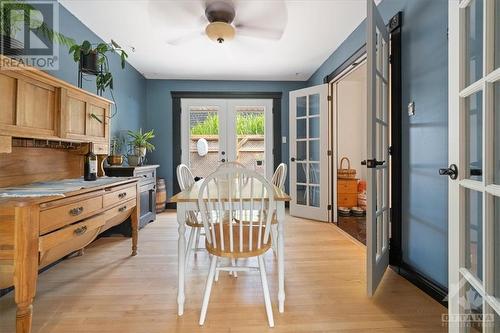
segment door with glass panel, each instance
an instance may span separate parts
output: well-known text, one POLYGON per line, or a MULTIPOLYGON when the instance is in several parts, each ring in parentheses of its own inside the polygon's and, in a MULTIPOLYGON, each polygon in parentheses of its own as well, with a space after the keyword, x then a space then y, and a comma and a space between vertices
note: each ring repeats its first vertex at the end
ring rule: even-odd
POLYGON ((328 106, 327 102, 328 90, 329 85, 325 84, 290 92, 290 193, 291 197, 290 208, 290 214, 294 216, 323 221, 328 221, 328 196, 329 186, 328 163, 328 106))
POLYGON ((367 137, 367 159, 361 163, 367 166, 367 203, 366 234, 367 256, 367 292, 370 297, 374 294, 389 264, 390 216, 389 191, 389 33, 373 0, 367 0, 367 137))
POLYGON ((440 170, 440 174, 449 177, 449 315, 446 319, 451 332, 500 332, 500 0, 461 0, 463 1, 449 1, 449 166, 440 170))
POLYGON ((273 157, 273 144, 272 99, 233 99, 227 101, 227 110, 228 114, 227 119, 227 152, 228 161, 236 161, 248 168, 256 171, 269 179, 272 177, 274 160, 273 157))
POLYGON ((206 177, 215 171, 219 165, 227 160, 226 117, 227 101, 218 99, 181 99, 181 161, 189 167, 195 177, 206 177))

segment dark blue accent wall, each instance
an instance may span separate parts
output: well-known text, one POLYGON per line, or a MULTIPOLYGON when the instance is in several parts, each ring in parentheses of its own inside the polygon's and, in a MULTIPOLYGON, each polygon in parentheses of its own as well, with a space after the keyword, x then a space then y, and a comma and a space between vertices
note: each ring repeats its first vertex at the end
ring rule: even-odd
MULTIPOLYGON (((137 129, 145 126, 146 98, 146 79, 133 67, 127 63, 124 70, 121 69, 119 56, 115 55, 110 55, 110 64, 114 79, 114 95, 118 108, 118 113, 111 121, 111 127, 112 135, 118 131, 133 129, 137 129)), ((100 43, 102 40, 63 6, 59 5, 60 32, 66 36, 73 38, 78 44, 84 40, 88 40, 92 43, 100 43)), ((64 46, 60 46, 59 70, 55 71, 48 71, 48 73, 56 77, 72 84, 76 86, 78 81, 78 64, 74 62, 72 56, 68 54, 68 49, 64 46)), ((95 77, 89 77, 90 82, 84 82, 83 87, 86 90, 96 94, 95 81, 95 77)), ((111 96, 108 89, 103 96, 111 100, 111 96)))
MULTIPOLYGON (((282 112, 281 116, 282 128, 282 136, 288 137, 289 118, 288 117, 288 96, 290 91, 305 87, 305 82, 255 81, 214 81, 182 80, 147 80, 147 117, 146 124, 148 129, 155 128, 156 138, 153 140, 157 148, 148 158, 150 162, 157 163, 161 165, 158 171, 158 175, 166 179, 167 183, 168 194, 172 196, 172 185, 174 172, 172 163, 172 104, 171 91, 201 91, 208 92, 213 91, 256 92, 282 92, 282 112)), ((282 161, 288 161, 289 150, 287 139, 287 144, 282 144, 282 161)))
MULTIPOLYGON (((448 178, 438 176, 438 168, 448 165, 448 105, 447 101, 448 50, 447 30, 448 0, 383 0, 378 7, 386 22, 399 11, 403 11, 402 42, 402 62, 403 142, 403 256, 404 260, 422 274, 443 286, 447 286, 448 192, 448 178), (416 116, 408 117, 405 107, 411 100, 416 102, 416 116)), ((325 76, 334 70, 365 43, 366 26, 364 21, 324 63, 312 76, 308 82, 309 86, 322 83, 325 76)))

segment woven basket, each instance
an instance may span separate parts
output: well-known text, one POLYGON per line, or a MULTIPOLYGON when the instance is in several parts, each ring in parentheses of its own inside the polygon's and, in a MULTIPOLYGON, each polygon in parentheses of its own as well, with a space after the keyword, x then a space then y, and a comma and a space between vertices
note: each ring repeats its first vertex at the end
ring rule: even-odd
POLYGON ((343 157, 340 162, 340 166, 337 172, 337 178, 340 179, 354 179, 356 176, 356 171, 355 169, 351 169, 350 162, 350 161, 347 157, 343 157), (344 161, 347 161, 347 168, 343 168, 344 161))

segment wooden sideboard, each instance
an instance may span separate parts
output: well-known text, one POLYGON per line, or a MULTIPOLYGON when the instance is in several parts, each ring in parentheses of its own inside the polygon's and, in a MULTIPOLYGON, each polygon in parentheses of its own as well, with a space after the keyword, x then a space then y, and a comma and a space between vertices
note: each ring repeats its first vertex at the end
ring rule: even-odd
POLYGON ((344 207, 351 208, 357 206, 357 193, 358 193, 357 189, 358 179, 355 178, 351 179, 337 179, 337 201, 339 207, 344 207))
POLYGON ((36 290, 38 270, 60 259, 69 254, 82 249, 96 238, 102 232, 131 218, 132 234, 132 256, 137 254, 138 223, 140 207, 138 178, 117 178, 116 181, 98 186, 93 186, 91 181, 85 189, 64 193, 64 198, 56 197, 0 198, 0 289, 15 286, 15 301, 17 305, 16 324, 17 333, 31 332, 32 305, 36 290))
POLYGON ((59 140, 70 142, 94 142, 95 154, 107 154, 109 150, 110 110, 112 102, 99 96, 90 93, 37 69, 29 67, 15 67, 16 62, 0 54, 0 102, 2 106, 0 110, 0 153, 11 153, 11 137, 59 140))

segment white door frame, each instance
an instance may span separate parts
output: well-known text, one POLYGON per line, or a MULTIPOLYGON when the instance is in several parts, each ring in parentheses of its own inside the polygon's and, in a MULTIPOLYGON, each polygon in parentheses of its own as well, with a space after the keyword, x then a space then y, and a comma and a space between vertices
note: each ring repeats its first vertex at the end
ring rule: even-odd
POLYGON ((389 183, 389 51, 389 34, 385 24, 373 0, 367 0, 367 132, 367 216, 366 220, 367 270, 367 292, 370 297, 374 294, 389 264, 390 218, 389 183))
POLYGON ((494 297, 494 279, 500 278, 494 275, 495 270, 493 257, 494 253, 494 243, 500 241, 494 238, 494 218, 494 198, 500 197, 500 185, 494 183, 494 113, 493 82, 500 82, 500 68, 494 69, 494 2, 490 0, 483 1, 482 72, 479 79, 470 84, 466 82, 466 34, 466 8, 474 2, 467 0, 461 1, 449 0, 448 14, 449 26, 449 75, 448 79, 449 95, 449 165, 455 164, 458 168, 457 179, 449 179, 449 217, 448 226, 449 290, 448 301, 449 317, 448 326, 450 332, 464 332, 470 322, 463 322, 467 309, 463 301, 468 302, 466 288, 472 287, 482 299, 483 330, 490 333, 493 329, 491 320, 495 312, 500 318, 500 299, 494 297), (482 103, 481 107, 482 117, 482 179, 476 180, 471 177, 467 143, 468 135, 468 123, 466 98, 478 92, 482 92, 482 103), (466 250, 468 221, 468 209, 470 201, 466 194, 467 190, 477 194, 482 198, 482 216, 480 217, 482 225, 482 263, 482 270, 478 270, 482 275, 482 279, 478 278, 468 266, 466 258, 468 254, 466 250))
POLYGON ((289 98, 290 107, 289 112, 290 125, 289 132, 290 141, 289 148, 291 161, 290 164, 290 194, 291 198, 290 207, 290 214, 294 216, 323 221, 329 221, 329 212, 328 208, 329 202, 330 177, 328 163, 329 158, 328 154, 329 144, 328 126, 329 122, 328 95, 328 84, 324 84, 289 92, 289 98), (309 98, 313 95, 319 95, 319 116, 320 121, 319 138, 319 179, 319 188, 320 202, 319 207, 313 207, 308 204, 309 188, 309 135, 309 98), (303 164, 306 164, 306 183, 304 183, 306 190, 306 204, 297 204, 297 165, 300 161, 296 160, 297 156, 297 140, 306 142, 306 157, 303 164), (297 139, 297 132, 296 127, 297 119, 296 115, 297 109, 297 98, 306 96, 306 116, 298 118, 306 119, 306 140, 297 139))

